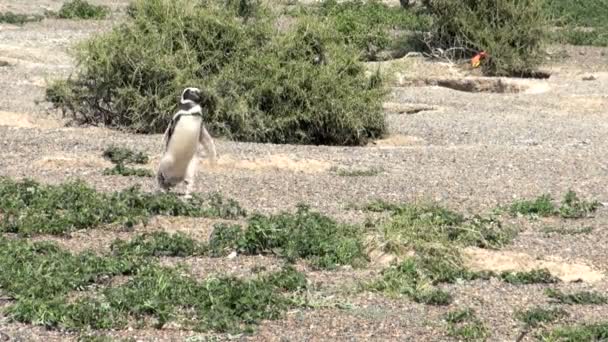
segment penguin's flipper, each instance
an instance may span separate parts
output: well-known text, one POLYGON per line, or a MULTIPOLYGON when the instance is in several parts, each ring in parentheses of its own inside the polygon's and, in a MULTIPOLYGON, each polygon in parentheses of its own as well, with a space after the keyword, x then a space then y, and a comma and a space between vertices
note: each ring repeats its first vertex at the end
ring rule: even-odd
POLYGON ((202 144, 206 152, 209 159, 212 164, 216 164, 217 160, 217 154, 215 144, 213 139, 206 129, 202 123, 201 125, 199 140, 200 144, 202 144))

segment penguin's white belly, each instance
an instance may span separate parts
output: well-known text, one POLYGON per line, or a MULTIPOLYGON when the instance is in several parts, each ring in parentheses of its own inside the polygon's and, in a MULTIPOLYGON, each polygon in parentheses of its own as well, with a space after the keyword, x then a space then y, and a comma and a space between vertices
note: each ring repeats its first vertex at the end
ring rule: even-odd
POLYGON ((183 179, 190 161, 194 156, 197 151, 199 140, 201 121, 200 117, 194 116, 182 116, 177 123, 167 147, 167 150, 163 158, 164 172, 168 178, 172 178, 183 179))

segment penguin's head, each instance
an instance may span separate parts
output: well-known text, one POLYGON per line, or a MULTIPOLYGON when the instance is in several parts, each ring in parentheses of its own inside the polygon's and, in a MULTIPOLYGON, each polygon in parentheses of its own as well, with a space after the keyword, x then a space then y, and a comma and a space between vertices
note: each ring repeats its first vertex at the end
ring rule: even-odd
POLYGON ((193 87, 189 87, 185 89, 184 89, 181 96, 180 103, 184 104, 189 103, 196 104, 200 104, 202 98, 201 94, 201 90, 198 88, 193 87))

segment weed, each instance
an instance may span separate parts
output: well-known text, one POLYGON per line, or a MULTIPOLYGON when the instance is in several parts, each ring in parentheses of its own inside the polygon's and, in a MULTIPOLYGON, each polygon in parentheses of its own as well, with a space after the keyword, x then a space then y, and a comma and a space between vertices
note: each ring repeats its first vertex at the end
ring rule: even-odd
POLYGON ((369 242, 370 247, 380 249, 385 252, 403 255, 413 251, 416 255, 397 265, 386 269, 381 279, 372 284, 371 288, 380 291, 407 295, 418 301, 427 302, 425 294, 430 293, 441 300, 431 300, 429 302, 447 304, 452 299, 447 296, 439 296, 443 291, 431 287, 440 283, 451 283, 460 279, 467 280, 492 277, 492 273, 478 273, 468 271, 463 264, 459 247, 472 246, 491 248, 502 246, 511 240, 514 232, 508 229, 503 228, 500 222, 492 218, 485 218, 478 216, 467 218, 460 214, 435 205, 429 206, 399 205, 382 202, 374 202, 367 208, 376 211, 389 211, 393 213, 390 218, 378 226, 378 231, 369 242))
POLYGON ((154 176, 153 172, 147 169, 139 168, 134 168, 126 166, 122 164, 117 164, 112 168, 108 168, 104 169, 103 174, 106 175, 119 175, 123 176, 150 177, 154 176))
POLYGON ((596 201, 588 201, 579 199, 579 198, 574 191, 571 190, 566 193, 559 209, 559 213, 561 217, 566 218, 580 218, 585 217, 594 212, 595 212, 600 205, 600 202, 596 201))
POLYGON ((274 284, 289 283, 278 279, 288 274, 293 275, 292 271, 284 272, 269 281, 262 277, 251 280, 242 280, 230 277, 212 278, 200 283, 171 269, 156 267, 152 267, 137 275, 125 285, 105 291, 109 304, 117 310, 124 311, 136 317, 151 316, 157 320, 156 326, 160 327, 180 313, 180 308, 190 308, 193 312, 195 318, 185 322, 198 330, 237 331, 250 328, 259 321, 263 319, 277 319, 289 304, 286 298, 279 294, 274 284))
POLYGON ((240 225, 230 225, 221 223, 215 225, 209 239, 209 243, 208 247, 209 253, 212 257, 226 256, 232 252, 237 250, 239 241, 242 239, 242 229, 240 225))
POLYGON ((516 312, 516 318, 525 323, 526 327, 536 327, 543 323, 551 323, 563 318, 570 316, 566 311, 560 308, 556 308, 546 309, 540 307, 536 307, 525 311, 516 312))
POLYGON ((309 207, 300 204, 295 214, 286 213, 270 216, 256 214, 249 218, 246 229, 242 232, 235 226, 217 225, 211 235, 210 246, 212 253, 222 255, 235 246, 240 253, 249 254, 274 254, 292 261, 301 258, 308 259, 313 265, 323 268, 332 268, 336 266, 345 264, 358 265, 366 261, 366 257, 357 227, 339 224, 330 218, 319 213, 311 211, 309 207))
POLYGON ((430 46, 434 48, 440 48, 444 50, 453 48, 461 54, 453 57, 471 57, 475 52, 486 51, 490 57, 481 64, 485 74, 505 76, 510 75, 520 76, 532 73, 543 62, 545 45, 548 37, 547 29, 549 21, 544 6, 544 0, 501 1, 491 0, 435 0, 425 2, 433 17, 430 46))
POLYGON ((382 278, 368 285, 370 289, 377 291, 385 292, 391 295, 405 295, 417 302, 433 305, 448 305, 452 300, 452 296, 448 293, 432 286, 431 275, 421 266, 419 261, 415 258, 409 258, 404 261, 396 265, 394 265, 382 271, 382 278))
POLYGON ((546 217, 554 215, 557 213, 557 209, 553 203, 550 195, 545 194, 540 196, 534 200, 524 200, 513 203, 509 208, 509 212, 513 215, 521 214, 521 215, 546 217))
POLYGON ((174 194, 152 193, 142 193, 137 186, 109 194, 98 192, 79 180, 57 185, 42 185, 32 180, 14 181, 7 178, 0 178, 0 212, 2 216, 0 223, 0 231, 28 234, 40 233, 49 234, 64 234, 74 230, 91 228, 110 223, 120 223, 129 227, 139 222, 143 222, 154 215, 236 218, 244 216, 245 212, 235 201, 223 199, 219 194, 215 194, 206 199, 195 196, 189 201, 184 201, 174 194))
POLYGON ((445 319, 448 324, 448 334, 451 336, 463 341, 483 341, 487 339, 489 335, 489 331, 485 325, 477 318, 473 310, 468 308, 448 312, 445 316, 445 319))
POLYGON ((18 300, 25 298, 37 298, 50 299, 64 294, 71 290, 80 289, 102 277, 120 274, 128 274, 134 270, 135 264, 127 259, 105 258, 88 253, 73 255, 60 249, 54 244, 44 242, 36 243, 30 243, 24 240, 8 240, 0 237, 0 262, 3 266, 3 270, 0 274, 0 287, 8 294, 18 300))
POLYGON ((117 329, 124 328, 128 320, 137 319, 153 322, 157 329, 163 327, 167 322, 177 320, 185 326, 200 330, 237 331, 249 329, 262 319, 277 319, 293 300, 282 294, 306 288, 305 276, 289 266, 278 272, 259 276, 253 279, 239 279, 232 277, 209 278, 203 282, 198 282, 178 268, 159 267, 154 261, 140 257, 161 249, 176 251, 175 245, 147 248, 145 252, 135 249, 122 249, 123 255, 103 257, 86 253, 74 255, 49 243, 32 243, 22 240, 9 240, 0 237, 0 264, 4 265, 0 276, 0 288, 15 301, 5 310, 11 318, 21 322, 38 324, 48 327, 74 330, 91 329, 117 329), (80 296, 73 300, 68 299, 73 290, 82 290, 102 279, 120 274, 133 276, 124 284, 102 287, 97 293, 80 296))
POLYGON ((603 341, 608 339, 608 322, 599 322, 592 324, 584 324, 569 326, 559 327, 547 332, 543 332, 539 334, 539 338, 543 341, 562 341, 566 342, 589 341, 603 341))
POLYGON ((352 170, 346 169, 337 168, 333 167, 335 168, 330 169, 330 171, 335 172, 338 176, 347 177, 365 177, 376 176, 382 172, 384 171, 380 168, 358 169, 350 169, 352 170))
POLYGON ((9 11, 4 13, 0 12, 0 23, 5 23, 9 24, 22 25, 26 23, 33 22, 38 22, 44 19, 44 16, 40 15, 22 14, 17 14, 9 11))
POLYGON ((105 19, 110 13, 110 9, 106 6, 100 6, 91 4, 85 0, 70 0, 65 2, 57 13, 48 12, 48 15, 57 17, 63 19, 105 19))
POLYGON ((559 290, 555 289, 546 289, 545 294, 550 298, 561 304, 574 305, 599 305, 608 304, 608 297, 597 292, 584 291, 567 294, 559 290))
POLYGON ((596 211, 600 204, 598 201, 591 201, 581 200, 576 194, 576 193, 570 190, 564 196, 559 208, 555 206, 550 195, 546 194, 540 196, 534 200, 523 200, 511 204, 508 211, 513 215, 519 214, 529 216, 536 216, 547 217, 557 215, 567 219, 582 218, 596 211))
POLYGON ((536 269, 526 272, 504 272, 500 274, 500 278, 504 281, 511 284, 516 285, 541 284, 548 284, 560 282, 559 278, 554 277, 547 269, 536 269))
POLYGON ((386 127, 381 102, 386 91, 378 74, 368 77, 364 65, 357 60, 355 48, 339 41, 335 28, 329 23, 302 17, 284 33, 274 29, 274 18, 263 4, 254 12, 244 9, 249 20, 244 20, 235 6, 217 1, 195 2, 183 0, 137 0, 129 9, 130 18, 111 32, 95 37, 80 45, 75 56, 80 67, 73 78, 55 83, 47 89, 47 99, 77 122, 102 125, 144 133, 159 133, 164 130, 177 106, 177 98, 184 87, 193 85, 214 90, 213 96, 217 98, 217 108, 205 108, 208 128, 216 135, 223 135, 235 140, 280 143, 342 145, 363 145, 385 133, 386 127))
POLYGON ((105 175, 119 175, 126 176, 149 177, 153 177, 153 172, 147 169, 136 168, 132 168, 124 165, 129 163, 138 164, 147 164, 149 159, 147 155, 140 151, 134 151, 130 149, 110 145, 103 153, 103 157, 115 164, 114 168, 106 168, 103 173, 105 175))
POLYGON ((593 227, 587 226, 585 227, 576 228, 558 227, 547 227, 543 228, 542 232, 546 234, 552 234, 552 233, 564 235, 573 235, 588 234, 592 232, 593 231, 593 227))
POLYGON ((130 241, 117 240, 112 243, 111 248, 114 254, 120 256, 166 256, 181 257, 201 255, 206 251, 206 246, 189 237, 182 233, 170 234, 166 232, 156 232, 152 233, 138 235, 130 241))
POLYGON ((503 228, 501 222, 493 218, 486 218, 479 216, 467 218, 460 214, 435 205, 424 206, 408 205, 396 205, 383 202, 374 202, 367 207, 373 211, 386 210, 392 211, 392 217, 384 224, 380 225, 378 237, 375 242, 383 251, 401 254, 419 245, 432 243, 457 244, 464 246, 476 246, 486 248, 493 248, 502 246, 510 241, 513 237, 515 232, 509 229, 503 228))
POLYGON ((109 147, 105 149, 103 153, 103 157, 109 160, 115 164, 147 164, 149 160, 148 155, 141 151, 135 151, 127 148, 119 147, 114 145, 110 145, 109 147))

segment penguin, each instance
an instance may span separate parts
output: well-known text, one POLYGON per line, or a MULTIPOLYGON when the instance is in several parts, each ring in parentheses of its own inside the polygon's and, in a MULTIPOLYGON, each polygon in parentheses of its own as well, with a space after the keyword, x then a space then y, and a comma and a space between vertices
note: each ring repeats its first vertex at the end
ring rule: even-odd
POLYGON ((184 198, 191 198, 191 193, 194 187, 197 166, 198 162, 197 153, 199 145, 203 146, 212 165, 217 164, 217 155, 214 141, 204 125, 201 105, 205 105, 209 113, 215 110, 215 102, 213 98, 199 89, 192 87, 185 88, 181 95, 179 109, 174 115, 164 134, 163 141, 164 149, 156 175, 157 184, 161 191, 165 192, 183 182, 187 185, 184 198))

